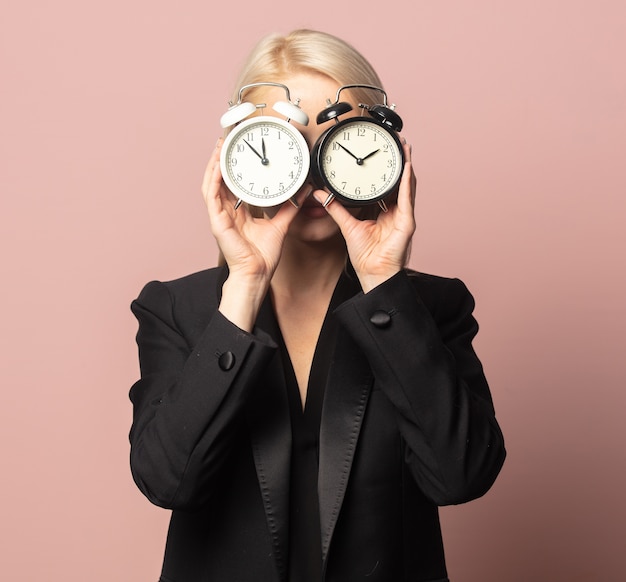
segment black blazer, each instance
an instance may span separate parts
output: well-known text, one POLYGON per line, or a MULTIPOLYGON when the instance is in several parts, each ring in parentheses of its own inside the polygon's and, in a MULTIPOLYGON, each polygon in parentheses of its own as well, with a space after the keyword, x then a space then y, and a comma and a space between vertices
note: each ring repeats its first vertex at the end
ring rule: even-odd
MULTIPOLYGON (((328 582, 438 582, 447 580, 437 506, 464 502, 482 495, 491 487, 504 461, 505 449, 482 368, 471 344, 478 327, 472 315, 474 301, 462 282, 406 270, 364 295, 353 272, 342 274, 355 293, 333 312, 340 326, 325 393, 320 430, 318 486, 324 579, 328 582)), ((216 311, 227 268, 214 268, 169 283, 149 282, 131 307, 139 322, 138 341, 142 377, 130 390, 134 413, 130 435, 132 474, 139 488, 153 503, 172 510, 161 582, 285 582, 289 545, 288 519, 291 431, 283 368, 276 342, 260 325, 272 307, 266 300, 252 334, 239 329, 216 311)))

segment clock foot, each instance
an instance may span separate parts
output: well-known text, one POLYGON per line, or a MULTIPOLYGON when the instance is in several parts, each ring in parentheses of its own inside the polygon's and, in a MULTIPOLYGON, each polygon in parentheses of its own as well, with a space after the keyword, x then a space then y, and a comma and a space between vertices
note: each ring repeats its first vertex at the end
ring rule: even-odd
POLYGON ((378 203, 379 206, 383 212, 388 212, 388 208, 384 201, 385 200, 379 200, 378 203))
POLYGON ((333 194, 329 194, 329 195, 326 199, 322 205, 325 208, 333 201, 335 197, 333 194))

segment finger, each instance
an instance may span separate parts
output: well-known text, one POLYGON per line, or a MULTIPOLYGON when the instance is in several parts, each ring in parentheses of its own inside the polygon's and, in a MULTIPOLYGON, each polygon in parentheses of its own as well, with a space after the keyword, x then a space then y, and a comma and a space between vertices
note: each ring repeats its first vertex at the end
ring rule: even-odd
POLYGON ((414 209, 416 189, 416 180, 412 160, 412 147, 403 139, 403 145, 405 157, 404 167, 399 189, 397 203, 399 209, 405 213, 413 213, 414 209))
MULTIPOLYGON (((334 200, 325 206, 327 212, 339 227, 341 231, 345 234, 345 231, 358 221, 343 205, 334 200)), ((314 190, 313 195, 318 202, 323 205, 326 201, 328 197, 328 193, 323 190, 314 190)))
POLYGON ((288 201, 282 204, 271 218, 272 221, 280 225, 286 229, 298 213, 303 202, 312 193, 313 189, 311 186, 303 189, 295 195, 293 201, 288 201))
POLYGON ((204 194, 205 203, 210 210, 220 210, 223 208, 222 191, 223 185, 220 166, 218 161, 214 161, 212 167, 209 171, 206 187, 204 194))
POLYGON ((203 195, 210 217, 216 216, 228 207, 234 208, 234 204, 231 199, 230 193, 223 183, 219 159, 219 155, 214 155, 211 159, 207 168, 203 195))
MULTIPOLYGON (((210 184, 214 178, 214 176, 216 165, 219 170, 219 158, 221 150, 222 139, 220 138, 217 142, 215 147, 209 159, 204 174, 201 189, 206 202, 206 199, 210 184)), ((220 180, 221 178, 221 172, 220 174, 220 180)))
POLYGON ((408 157, 410 164, 410 175, 411 179, 410 182, 412 203, 414 207, 416 197, 417 189, 417 181, 415 171, 415 163, 413 162, 412 153, 413 150, 412 145, 409 144, 408 149, 408 157))

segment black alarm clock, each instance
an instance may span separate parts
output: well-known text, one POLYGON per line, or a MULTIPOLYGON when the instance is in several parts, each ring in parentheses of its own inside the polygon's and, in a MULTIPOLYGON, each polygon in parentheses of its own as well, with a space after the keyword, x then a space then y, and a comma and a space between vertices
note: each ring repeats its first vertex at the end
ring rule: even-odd
POLYGON ((337 122, 319 137, 311 151, 311 174, 316 186, 329 192, 324 206, 337 197, 345 206, 358 206, 377 202, 385 210, 384 198, 397 191, 404 166, 404 151, 398 133, 402 128, 402 121, 392 106, 387 106, 387 95, 383 89, 371 85, 353 84, 340 87, 334 102, 317 115, 317 124, 333 120, 337 122), (340 120, 339 117, 354 109, 348 102, 339 102, 341 91, 354 88, 363 88, 377 91, 383 94, 383 103, 374 105, 358 104, 367 115, 353 116, 340 120))

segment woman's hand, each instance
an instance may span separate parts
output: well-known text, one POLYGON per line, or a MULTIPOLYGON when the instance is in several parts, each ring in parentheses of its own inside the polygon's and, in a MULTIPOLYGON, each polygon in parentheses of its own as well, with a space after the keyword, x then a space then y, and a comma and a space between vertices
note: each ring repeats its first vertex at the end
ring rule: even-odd
MULTIPOLYGON (((284 203, 271 218, 254 218, 244 203, 235 210, 236 199, 223 182, 219 163, 222 140, 220 139, 208 163, 204 176, 202 190, 209 216, 212 232, 229 268, 229 276, 224 286, 220 311, 234 323, 243 329, 250 331, 280 258, 285 237, 290 224, 299 209, 291 203, 284 203)), ((300 193, 300 199, 306 194, 300 193)))
MULTIPOLYGON (((325 208, 338 225, 346 242, 349 256, 364 291, 367 292, 394 275, 405 266, 416 225, 414 214, 416 187, 416 180, 411 161, 411 148, 404 142, 405 164, 398 192, 397 203, 390 205, 387 212, 380 212, 376 220, 360 220, 354 216, 341 204, 332 202, 325 208)), ((319 190, 314 193, 315 198, 322 204, 326 197, 323 191, 319 190)))

